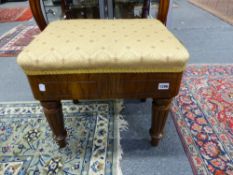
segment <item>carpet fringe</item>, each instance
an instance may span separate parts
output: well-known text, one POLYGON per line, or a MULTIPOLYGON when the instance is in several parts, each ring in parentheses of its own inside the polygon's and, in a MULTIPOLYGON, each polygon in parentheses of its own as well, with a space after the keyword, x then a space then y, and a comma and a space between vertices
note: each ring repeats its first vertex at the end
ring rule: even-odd
POLYGON ((122 159, 123 151, 120 142, 121 138, 120 134, 122 131, 126 131, 128 128, 128 124, 126 120, 125 120, 123 115, 121 115, 121 112, 124 108, 123 104, 123 100, 116 100, 114 107, 115 113, 114 120, 115 118, 115 124, 114 128, 115 128, 114 138, 118 140, 115 141, 115 148, 114 154, 117 154, 113 156, 115 157, 114 163, 115 169, 115 174, 113 175, 122 175, 122 171, 121 169, 120 162, 122 159))

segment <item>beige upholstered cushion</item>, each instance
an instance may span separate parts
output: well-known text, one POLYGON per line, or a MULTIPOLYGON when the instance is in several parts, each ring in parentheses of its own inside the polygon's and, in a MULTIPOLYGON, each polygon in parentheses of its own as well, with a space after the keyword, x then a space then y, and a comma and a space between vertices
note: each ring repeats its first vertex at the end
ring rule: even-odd
POLYGON ((85 73, 96 73, 133 72, 180 72, 184 70, 189 54, 183 46, 167 29, 162 23, 157 20, 147 19, 131 19, 129 20, 70 20, 53 22, 24 49, 18 57, 18 62, 28 75, 47 74, 85 73))

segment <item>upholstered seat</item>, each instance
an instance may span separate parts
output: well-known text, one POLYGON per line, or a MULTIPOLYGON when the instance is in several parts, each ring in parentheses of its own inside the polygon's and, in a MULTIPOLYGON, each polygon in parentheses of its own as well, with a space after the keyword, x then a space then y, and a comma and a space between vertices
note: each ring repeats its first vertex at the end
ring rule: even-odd
POLYGON ((189 54, 183 46, 167 29, 159 20, 140 19, 131 20, 73 20, 59 21, 49 24, 47 28, 32 41, 29 46, 24 49, 18 57, 18 62, 22 67, 27 75, 54 74, 85 73, 113 73, 118 72, 122 73, 127 72, 181 72, 184 70, 189 54))

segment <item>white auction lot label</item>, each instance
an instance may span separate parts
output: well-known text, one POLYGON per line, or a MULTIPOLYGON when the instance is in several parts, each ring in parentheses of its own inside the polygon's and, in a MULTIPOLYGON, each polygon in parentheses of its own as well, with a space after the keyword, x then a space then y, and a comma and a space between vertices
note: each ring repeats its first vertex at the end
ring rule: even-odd
POLYGON ((158 86, 158 90, 168 90, 170 86, 170 83, 159 83, 158 86))
POLYGON ((40 83, 39 85, 39 89, 41 92, 45 92, 46 90, 45 84, 40 83))

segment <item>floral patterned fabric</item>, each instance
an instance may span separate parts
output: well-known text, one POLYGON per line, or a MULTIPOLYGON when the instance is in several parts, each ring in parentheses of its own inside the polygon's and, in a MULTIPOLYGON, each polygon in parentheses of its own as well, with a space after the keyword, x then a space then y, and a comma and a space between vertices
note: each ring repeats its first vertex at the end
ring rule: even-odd
POLYGON ((175 99, 172 106, 173 117, 175 124, 193 168, 194 174, 203 175, 207 175, 211 174, 218 175, 233 175, 233 65, 190 65, 187 69, 184 75, 179 94, 175 99))
POLYGON ((116 149, 114 138, 114 130, 115 122, 114 117, 115 113, 114 106, 114 102, 110 101, 106 102, 102 101, 103 102, 85 102, 75 105, 71 102, 63 102, 63 109, 66 128, 68 132, 68 136, 67 140, 68 144, 65 148, 59 149, 53 138, 52 133, 48 125, 41 108, 38 103, 26 103, 0 104, 0 175, 22 175, 26 174, 33 175, 43 174, 54 175, 58 174, 73 175, 110 175, 114 174, 114 158, 116 149))

